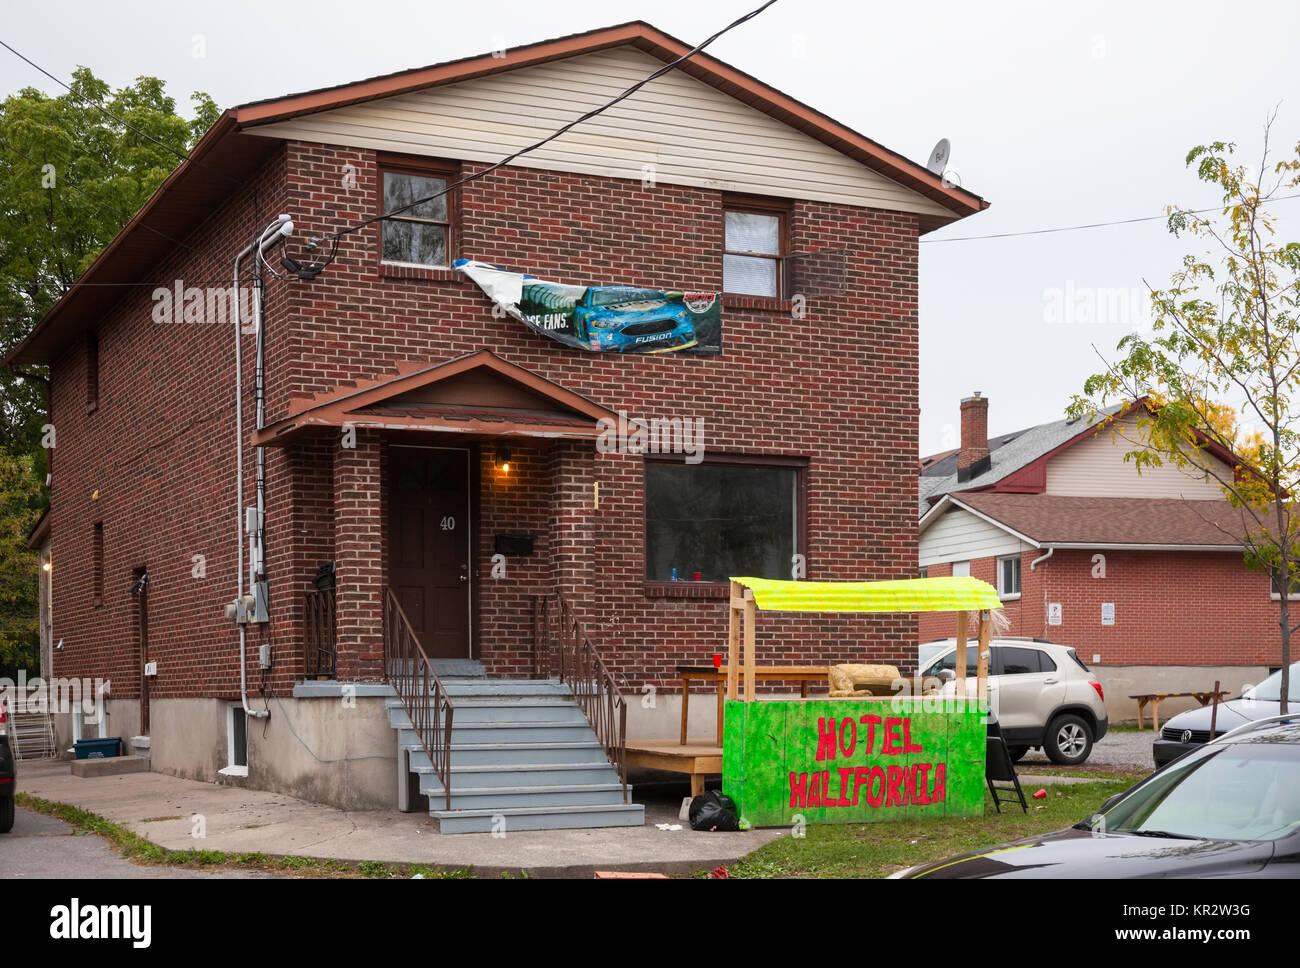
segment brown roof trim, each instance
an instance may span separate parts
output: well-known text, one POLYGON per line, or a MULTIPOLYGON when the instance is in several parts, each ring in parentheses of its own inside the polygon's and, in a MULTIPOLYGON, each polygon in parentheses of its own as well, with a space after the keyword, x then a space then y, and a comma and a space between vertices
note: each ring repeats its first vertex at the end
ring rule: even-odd
MULTIPOLYGON (((667 62, 686 54, 693 47, 641 20, 509 49, 502 56, 480 55, 351 83, 244 105, 234 109, 240 126, 263 124, 528 66, 618 46, 630 44, 667 62)), ((785 123, 950 209, 958 219, 984 210, 989 203, 973 193, 949 184, 925 168, 744 72, 702 52, 680 65, 680 70, 785 123)), ((923 219, 926 231, 942 223, 923 219)))
MULTIPOLYGON (((228 170, 237 182, 253 161, 266 156, 281 143, 273 139, 239 134, 243 128, 572 56, 629 43, 667 62, 683 55, 693 47, 639 20, 510 49, 503 56, 481 55, 342 85, 247 104, 226 110, 62 298, 48 310, 32 331, 4 357, 3 364, 47 364, 54 354, 111 308, 126 290, 98 290, 90 285, 103 276, 136 280, 158 263, 172 244, 163 240, 141 244, 147 225, 167 225, 170 235, 188 235, 221 199, 217 174, 228 170)), ((764 112, 949 209, 954 217, 919 216, 922 233, 986 209, 989 203, 973 193, 950 185, 920 165, 843 125, 811 107, 702 52, 680 66, 680 70, 764 112)))
POLYGON ((619 415, 583 396, 484 349, 439 363, 425 365, 360 385, 347 386, 298 402, 290 415, 253 434, 253 445, 281 445, 311 427, 340 427, 344 425, 385 429, 406 429, 499 436, 596 437, 600 432, 597 423, 603 419, 617 420, 619 415), (539 418, 537 412, 517 411, 510 420, 484 419, 471 413, 454 414, 455 407, 445 407, 447 417, 397 413, 374 413, 386 400, 476 369, 486 369, 517 383, 577 415, 573 422, 539 418))
POLYGON ((44 364, 68 340, 56 341, 59 329, 76 327, 81 331, 97 323, 97 318, 128 290, 97 291, 91 284, 99 275, 121 275, 124 268, 132 282, 140 272, 147 273, 174 244, 154 232, 166 231, 167 236, 177 234, 173 220, 190 216, 196 226, 207 211, 188 212, 195 202, 172 196, 176 187, 208 184, 207 194, 224 199, 219 187, 223 172, 235 183, 241 180, 229 171, 229 164, 246 156, 257 158, 270 153, 255 143, 262 140, 238 135, 235 111, 226 109, 175 168, 62 297, 43 316, 29 334, 5 355, 3 365, 44 364), (146 260, 128 250, 142 238, 146 239, 159 254, 146 260), (71 314, 75 318, 65 328, 63 318, 72 306, 85 301, 88 305, 71 314), (231 137, 241 137, 238 145, 232 144, 231 137), (159 223, 165 224, 170 231, 159 229, 159 223))
POLYGON ((51 531, 50 510, 48 506, 42 513, 26 540, 26 546, 30 549, 38 549, 49 538, 51 531))

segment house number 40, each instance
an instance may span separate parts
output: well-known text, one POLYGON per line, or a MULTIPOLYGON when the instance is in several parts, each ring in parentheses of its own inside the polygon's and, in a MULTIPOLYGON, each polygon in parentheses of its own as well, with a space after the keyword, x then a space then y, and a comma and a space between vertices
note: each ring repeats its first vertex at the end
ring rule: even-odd
POLYGON ((454 530, 456 522, 454 516, 444 516, 441 520, 441 529, 445 531, 450 531, 454 530))

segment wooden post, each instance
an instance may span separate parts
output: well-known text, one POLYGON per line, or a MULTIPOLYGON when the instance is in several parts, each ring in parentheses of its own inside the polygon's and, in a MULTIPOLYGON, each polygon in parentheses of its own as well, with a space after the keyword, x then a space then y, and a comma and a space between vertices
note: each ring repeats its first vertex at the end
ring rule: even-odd
POLYGON ((957 626, 955 664, 954 670, 956 675, 955 694, 958 698, 966 698, 966 684, 968 620, 968 614, 964 611, 959 611, 957 615, 957 626))
POLYGON ((1214 739, 1217 722, 1217 708, 1219 703, 1219 699, 1221 680, 1216 680, 1214 684, 1214 693, 1212 699, 1209 738, 1210 742, 1214 739))
POLYGON ((740 660, 739 648, 740 634, 740 608, 741 610, 744 587, 733 581, 730 585, 728 648, 727 698, 733 701, 738 700, 738 672, 740 660))
POLYGON ((745 666, 745 702, 755 701, 756 651, 756 604, 752 589, 745 588, 744 594, 745 622, 744 626, 745 666))
POLYGON ((987 700, 987 689, 988 661, 990 654, 991 620, 989 610, 981 610, 980 615, 980 621, 978 633, 977 674, 977 699, 981 701, 987 700))

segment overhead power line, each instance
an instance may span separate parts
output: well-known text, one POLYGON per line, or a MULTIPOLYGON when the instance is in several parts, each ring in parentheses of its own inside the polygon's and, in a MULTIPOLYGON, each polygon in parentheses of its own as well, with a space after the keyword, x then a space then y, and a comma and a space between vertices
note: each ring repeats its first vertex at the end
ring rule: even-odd
POLYGON ((652 81, 668 73, 730 31, 759 15, 774 4, 777 0, 768 0, 759 7, 740 17, 715 33, 689 51, 638 81, 610 100, 567 123, 540 140, 516 151, 487 167, 448 185, 442 190, 415 200, 399 208, 364 220, 339 230, 327 237, 332 243, 330 253, 324 262, 307 270, 313 276, 335 260, 339 239, 377 222, 382 221, 444 196, 459 187, 482 178, 524 155, 537 150, 566 133, 578 125, 599 115, 626 99, 652 81))
MULTIPOLYGON (((188 154, 138 128, 112 112, 102 104, 79 93, 69 84, 51 72, 39 65, 4 41, 0 39, 0 45, 48 78, 67 90, 71 95, 83 103, 98 110, 113 121, 152 143, 174 155, 183 162, 188 161, 198 165, 188 154)), ((243 185, 240 181, 217 169, 199 165, 209 171, 219 175, 234 185, 243 185)))
MULTIPOLYGON (((55 183, 56 187, 51 191, 57 191, 59 187, 66 187, 99 207, 97 211, 107 207, 116 212, 129 222, 137 216, 121 208, 111 202, 96 199, 70 181, 63 175, 58 175, 55 183)), ((0 137, 0 145, 24 160, 35 170, 40 170, 42 165, 25 153, 11 144, 7 139, 0 137)), ((175 238, 142 222, 141 227, 176 245, 194 252, 199 251, 196 247, 175 238)))
MULTIPOLYGON (((935 239, 921 239, 922 244, 934 244, 1019 237, 1069 232, 1114 226, 1168 220, 1169 214, 1114 220, 1086 224, 969 236, 935 239)), ((1300 192, 1288 195, 1260 199, 1261 204, 1300 198, 1300 192)), ((1222 211, 1224 206, 1220 205, 1190 211, 1190 214, 1203 214, 1222 211)))

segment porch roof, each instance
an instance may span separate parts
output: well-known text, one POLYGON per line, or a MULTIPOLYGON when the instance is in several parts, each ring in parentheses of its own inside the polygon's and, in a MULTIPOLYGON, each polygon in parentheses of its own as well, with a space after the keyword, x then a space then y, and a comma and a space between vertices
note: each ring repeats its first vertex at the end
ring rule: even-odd
POLYGON ((400 363, 397 372, 374 379, 353 382, 293 403, 289 415, 253 434, 252 444, 271 446, 288 444, 313 428, 361 428, 491 436, 565 439, 598 437, 602 431, 599 420, 617 421, 618 414, 577 393, 484 349, 442 363, 400 363))

